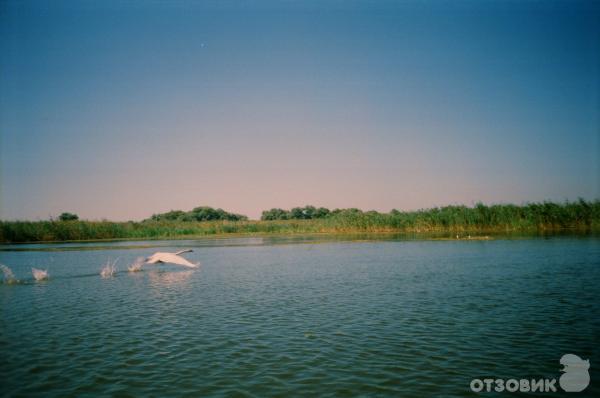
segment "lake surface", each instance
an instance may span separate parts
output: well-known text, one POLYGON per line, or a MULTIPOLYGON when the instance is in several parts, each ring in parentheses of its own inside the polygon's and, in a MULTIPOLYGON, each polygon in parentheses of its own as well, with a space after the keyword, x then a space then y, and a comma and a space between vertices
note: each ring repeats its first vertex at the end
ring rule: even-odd
POLYGON ((0 285, 0 396, 257 396, 490 396, 494 393, 474 394, 469 386, 473 378, 557 378, 555 396, 567 395, 558 388, 561 355, 571 353, 590 360, 591 384, 583 393, 568 396, 600 396, 600 351, 600 240, 596 238, 560 238, 477 241, 372 241, 350 242, 313 239, 284 239, 241 238, 221 240, 128 242, 110 243, 0 246, 0 263, 10 266, 19 283, 0 285), (192 270, 170 265, 146 266, 142 272, 128 273, 127 266, 137 258, 159 251, 175 251, 190 247, 195 251, 184 256, 202 266, 192 270), (98 274, 106 261, 118 259, 116 276, 104 279, 98 274), (49 269, 49 281, 34 282, 30 267, 49 269))

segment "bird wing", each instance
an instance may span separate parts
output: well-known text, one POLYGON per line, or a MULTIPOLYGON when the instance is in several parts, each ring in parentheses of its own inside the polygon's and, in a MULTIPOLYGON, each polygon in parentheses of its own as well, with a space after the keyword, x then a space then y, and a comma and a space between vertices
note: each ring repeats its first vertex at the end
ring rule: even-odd
POLYGON ((176 254, 170 253, 165 253, 165 256, 160 257, 162 262, 176 264, 188 267, 194 268, 198 267, 198 264, 191 263, 191 262, 184 258, 176 254))
POLYGON ((165 254, 167 253, 156 252, 158 253, 155 253, 146 259, 146 262, 151 264, 155 264, 161 262, 160 257, 165 254))
POLYGON ((175 253, 175 255, 180 255, 184 253, 190 252, 194 252, 193 251, 192 249, 185 249, 187 250, 183 250, 175 253))

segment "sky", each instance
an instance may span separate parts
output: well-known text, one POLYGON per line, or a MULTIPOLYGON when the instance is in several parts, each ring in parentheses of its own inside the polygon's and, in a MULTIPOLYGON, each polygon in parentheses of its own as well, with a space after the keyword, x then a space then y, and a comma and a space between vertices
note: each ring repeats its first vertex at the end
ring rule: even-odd
POLYGON ((381 211, 408 210, 453 204, 516 203, 600 198, 600 2, 596 1, 496 1, 197 1, 48 1, 0 2, 0 219, 48 219, 68 210, 86 219, 139 220, 160 212, 206 205, 258 218, 264 209, 308 205, 381 211))

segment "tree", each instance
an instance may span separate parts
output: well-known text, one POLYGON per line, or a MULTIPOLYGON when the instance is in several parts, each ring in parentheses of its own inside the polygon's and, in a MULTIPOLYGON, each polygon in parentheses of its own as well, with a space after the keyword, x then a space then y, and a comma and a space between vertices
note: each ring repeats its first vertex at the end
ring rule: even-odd
POLYGON ((292 208, 290 212, 290 218, 293 219, 303 219, 307 218, 305 216, 304 209, 299 207, 295 207, 297 208, 292 208))
POLYGON ((75 221, 79 219, 78 215, 72 213, 66 212, 62 212, 64 213, 60 214, 59 219, 61 221, 75 221))
POLYGON ((247 216, 227 212, 222 209, 216 209, 206 206, 195 207, 193 210, 187 212, 179 210, 171 210, 170 212, 159 214, 155 214, 148 220, 157 221, 176 221, 189 222, 212 221, 216 220, 239 221, 247 220, 247 216))
POLYGON ((272 209, 263 211, 262 213, 261 220, 286 220, 290 218, 290 215, 288 211, 278 208, 274 208, 272 209))
POLYGON ((313 217, 314 218, 324 218, 329 216, 330 212, 330 210, 326 208, 322 207, 320 207, 314 212, 313 217))
POLYGON ((180 210, 170 210, 172 211, 166 213, 160 214, 154 214, 151 218, 152 220, 157 221, 161 221, 165 220, 172 221, 181 220, 184 216, 185 214, 186 213, 180 210))

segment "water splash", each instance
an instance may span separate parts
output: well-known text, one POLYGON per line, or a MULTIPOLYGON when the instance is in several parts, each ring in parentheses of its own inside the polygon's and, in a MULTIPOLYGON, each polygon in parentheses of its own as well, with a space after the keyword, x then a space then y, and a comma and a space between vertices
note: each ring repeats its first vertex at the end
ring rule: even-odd
POLYGON ((31 267, 33 268, 31 268, 33 276, 36 281, 40 281, 47 280, 49 277, 48 270, 44 270, 31 267))
POLYGON ((144 257, 138 257, 132 264, 128 266, 128 271, 131 272, 137 272, 141 271, 145 261, 144 257))
POLYGON ((114 275, 117 271, 116 266, 115 266, 118 259, 117 259, 112 262, 109 259, 108 261, 102 269, 100 273, 101 277, 104 278, 110 278, 114 276, 114 275))
POLYGON ((8 267, 2 264, 0 264, 0 270, 2 271, 3 275, 3 280, 2 278, 3 283, 8 284, 18 283, 18 281, 15 277, 11 269, 8 267))

